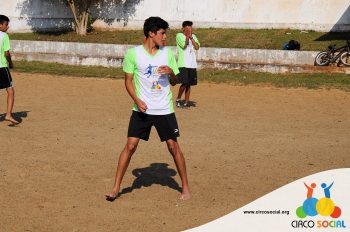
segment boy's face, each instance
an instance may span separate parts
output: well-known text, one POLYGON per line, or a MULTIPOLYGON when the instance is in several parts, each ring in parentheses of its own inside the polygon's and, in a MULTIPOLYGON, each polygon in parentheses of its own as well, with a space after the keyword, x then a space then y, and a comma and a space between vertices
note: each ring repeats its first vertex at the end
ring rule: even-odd
POLYGON ((9 26, 8 24, 10 23, 6 22, 3 22, 1 23, 0 24, 0 31, 5 32, 8 30, 9 26))
POLYGON ((191 35, 192 33, 192 26, 184 26, 186 27, 182 27, 184 28, 182 29, 184 34, 187 35, 191 35))
POLYGON ((156 45, 162 47, 160 46, 165 46, 166 34, 166 30, 162 29, 159 29, 156 33, 150 32, 150 37, 154 39, 153 40, 156 45))

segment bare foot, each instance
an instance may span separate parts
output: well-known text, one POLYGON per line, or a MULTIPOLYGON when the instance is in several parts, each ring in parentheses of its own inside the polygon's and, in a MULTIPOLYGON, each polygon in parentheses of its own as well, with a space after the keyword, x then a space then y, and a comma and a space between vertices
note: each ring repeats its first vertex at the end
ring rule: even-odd
POLYGON ((179 199, 185 201, 185 200, 189 200, 191 197, 190 192, 188 191, 183 191, 179 199))
POLYGON ((110 193, 105 194, 106 200, 109 201, 114 201, 118 196, 118 192, 120 191, 113 191, 110 193))
POLYGON ((6 115, 5 120, 10 122, 14 124, 19 124, 19 122, 15 120, 12 116, 7 116, 6 115))

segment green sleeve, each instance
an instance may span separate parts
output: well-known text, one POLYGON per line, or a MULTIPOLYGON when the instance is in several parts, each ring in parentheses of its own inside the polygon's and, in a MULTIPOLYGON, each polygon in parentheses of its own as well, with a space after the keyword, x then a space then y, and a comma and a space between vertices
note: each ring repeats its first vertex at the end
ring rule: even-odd
POLYGON ((5 52, 10 50, 11 49, 10 46, 10 42, 8 34, 5 33, 4 35, 3 42, 3 48, 5 52))
POLYGON ((198 45, 200 48, 200 43, 198 39, 195 34, 192 34, 192 37, 198 45))
POLYGON ((177 33, 176 37, 176 41, 177 45, 178 46, 183 49, 184 49, 186 40, 186 35, 185 37, 183 33, 177 33))
POLYGON ((132 49, 128 49, 127 53, 125 55, 123 62, 123 71, 126 73, 133 74, 136 68, 136 52, 135 48, 130 48, 132 49))
POLYGON ((178 65, 177 67, 175 56, 173 52, 169 47, 168 49, 168 60, 169 64, 168 64, 169 66, 173 71, 176 76, 179 72, 178 65))

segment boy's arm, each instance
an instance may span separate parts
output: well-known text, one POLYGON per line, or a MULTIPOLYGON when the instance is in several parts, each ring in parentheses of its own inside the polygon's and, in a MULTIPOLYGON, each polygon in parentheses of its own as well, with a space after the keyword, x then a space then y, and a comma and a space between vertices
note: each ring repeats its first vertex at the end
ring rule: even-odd
POLYGON ((10 46, 10 40, 8 34, 4 33, 3 42, 3 48, 5 52, 5 56, 9 66, 9 68, 13 68, 13 65, 10 52, 11 47, 10 46))
POLYGON ((5 51, 5 56, 9 65, 9 68, 12 69, 14 67, 11 57, 10 51, 5 51))
POLYGON ((193 47, 194 45, 195 50, 198 50, 200 46, 200 44, 197 38, 194 34, 190 34, 192 35, 188 38, 191 40, 193 47))
POLYGON ((128 93, 133 100, 137 106, 140 112, 145 112, 147 109, 147 105, 141 100, 136 96, 135 90, 132 82, 133 78, 133 74, 129 73, 125 73, 125 86, 128 93))
POLYGON ((187 36, 184 37, 182 33, 178 33, 176 36, 176 42, 179 47, 183 49, 185 49, 187 46, 189 42, 189 37, 187 36))

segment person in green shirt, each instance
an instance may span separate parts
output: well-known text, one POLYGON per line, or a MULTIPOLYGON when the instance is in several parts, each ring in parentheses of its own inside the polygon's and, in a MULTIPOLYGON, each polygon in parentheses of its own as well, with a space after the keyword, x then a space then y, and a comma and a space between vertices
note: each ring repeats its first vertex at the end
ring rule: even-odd
POLYGON ((9 27, 9 21, 10 21, 8 17, 4 15, 0 15, 0 72, 0 89, 6 89, 7 93, 7 109, 5 117, 5 120, 10 122, 14 124, 18 124, 19 122, 13 118, 12 113, 14 102, 14 91, 12 78, 9 69, 13 69, 13 64, 11 59, 10 48, 10 42, 8 34, 6 33, 9 27))
POLYGON ((191 90, 191 86, 197 85, 197 68, 196 53, 195 51, 199 49, 200 43, 196 35, 192 33, 193 27, 192 29, 193 21, 184 21, 182 24, 182 33, 177 33, 176 37, 176 41, 178 54, 178 66, 180 72, 178 76, 178 82, 182 84, 179 88, 178 95, 176 101, 176 107, 186 107, 190 106, 189 103, 190 94, 191 90), (182 104, 181 97, 185 91, 185 99, 184 104, 182 104))

